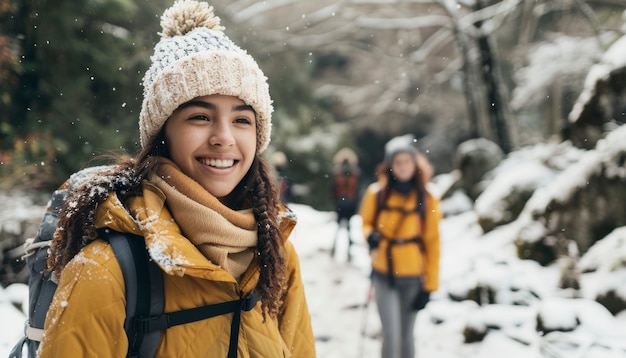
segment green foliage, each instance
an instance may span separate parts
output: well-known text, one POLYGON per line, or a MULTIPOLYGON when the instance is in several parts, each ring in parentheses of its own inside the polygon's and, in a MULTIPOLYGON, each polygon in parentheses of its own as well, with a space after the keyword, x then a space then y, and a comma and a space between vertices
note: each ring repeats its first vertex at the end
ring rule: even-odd
POLYGON ((138 134, 137 124, 141 100, 141 78, 146 68, 159 25, 153 16, 165 7, 164 1, 146 2, 128 0, 54 1, 34 0, 11 2, 0 13, 0 62, 3 70, 0 74, 0 156, 1 160, 0 171, 4 185, 17 185, 48 189, 57 185, 71 173, 83 166, 93 157, 109 150, 122 148, 132 152, 136 151, 138 134))

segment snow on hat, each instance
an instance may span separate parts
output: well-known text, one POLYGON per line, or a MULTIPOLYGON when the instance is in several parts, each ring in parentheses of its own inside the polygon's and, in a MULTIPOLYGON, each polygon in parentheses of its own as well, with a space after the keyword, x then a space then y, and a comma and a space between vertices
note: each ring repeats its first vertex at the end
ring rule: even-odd
POLYGON ((157 135, 168 118, 180 105, 197 97, 218 94, 238 97, 255 110, 257 118, 257 149, 259 153, 266 149, 270 141, 272 105, 267 79, 254 59, 244 50, 235 45, 223 32, 219 17, 214 14, 213 7, 204 2, 192 0, 178 0, 161 16, 162 38, 156 45, 151 60, 151 65, 143 79, 143 100, 139 122, 141 146, 145 147, 157 135))
POLYGON ((414 155, 418 152, 414 146, 415 138, 412 134, 407 134, 400 136, 394 137, 385 144, 385 152, 384 161, 390 166, 395 155, 402 152, 406 152, 414 155))

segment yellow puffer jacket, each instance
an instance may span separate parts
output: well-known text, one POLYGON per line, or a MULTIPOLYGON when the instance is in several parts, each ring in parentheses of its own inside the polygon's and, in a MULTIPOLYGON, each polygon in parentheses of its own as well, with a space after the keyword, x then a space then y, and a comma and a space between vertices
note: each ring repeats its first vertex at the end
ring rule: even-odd
MULTIPOLYGON (((103 240, 96 240, 83 249, 65 268, 46 320, 46 331, 40 350, 40 357, 126 357, 128 343, 124 329, 125 309, 124 279, 118 263, 109 244, 103 240)), ((205 258, 188 239, 184 237, 165 206, 163 193, 155 187, 144 185, 143 195, 129 199, 125 207, 114 193, 99 206, 96 214, 98 227, 105 226, 117 231, 135 233, 144 237, 152 259, 157 262, 164 272, 165 312, 169 312, 239 299, 253 289, 258 281, 259 271, 254 260, 239 283, 228 273, 205 258), (138 220, 150 220, 153 224, 145 225, 143 233, 129 212, 134 213, 138 220), (153 214, 141 217, 141 212, 153 214)), ((268 317, 264 323, 259 302, 252 311, 242 312, 238 349, 238 358, 298 357, 315 357, 314 340, 296 253, 291 243, 287 240, 284 245, 284 257, 287 265, 288 285, 283 308, 276 320, 268 317)), ((196 322, 172 327, 162 335, 156 356, 161 357, 226 357, 229 344, 232 313, 196 322)), ((296 220, 284 216, 281 222, 281 229, 285 238, 291 233, 296 220)))
POLYGON ((391 260, 393 267, 393 276, 400 277, 424 276, 424 290, 431 292, 437 290, 439 283, 440 240, 439 229, 439 224, 441 217, 439 210, 439 200, 427 191, 425 198, 425 219, 423 224, 416 207, 418 201, 416 190, 406 195, 390 190, 385 204, 378 208, 378 221, 377 219, 378 193, 382 188, 377 182, 367 188, 362 200, 360 212, 363 222, 363 229, 364 237, 367 238, 371 232, 375 230, 381 233, 383 237, 378 248, 372 251, 372 268, 378 273, 389 274, 388 254, 387 254, 391 240, 409 240, 420 236, 424 245, 425 253, 421 252, 418 245, 414 243, 394 244, 391 248, 391 260))

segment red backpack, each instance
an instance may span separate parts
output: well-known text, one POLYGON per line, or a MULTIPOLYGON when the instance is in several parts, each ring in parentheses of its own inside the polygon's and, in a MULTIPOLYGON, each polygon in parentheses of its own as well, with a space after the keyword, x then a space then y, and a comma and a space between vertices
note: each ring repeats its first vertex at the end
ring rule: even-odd
POLYGON ((335 174, 335 198, 343 198, 356 199, 358 195, 358 190, 359 174, 357 170, 347 171, 348 172, 341 171, 335 174))

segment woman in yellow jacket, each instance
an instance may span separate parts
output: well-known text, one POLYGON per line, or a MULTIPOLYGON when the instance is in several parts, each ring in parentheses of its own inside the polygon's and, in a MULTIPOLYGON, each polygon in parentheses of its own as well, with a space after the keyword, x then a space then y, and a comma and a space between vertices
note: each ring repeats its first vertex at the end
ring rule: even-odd
POLYGON ((165 12, 161 20, 163 30, 144 80, 144 96, 139 122, 142 150, 136 158, 121 158, 115 165, 93 170, 68 194, 50 250, 49 269, 61 279, 46 319, 44 336, 39 351, 40 357, 122 357, 128 355, 128 341, 124 327, 126 305, 124 278, 109 243, 98 236, 102 229, 142 236, 150 258, 163 272, 165 313, 249 297, 254 291, 260 300, 251 310, 240 312, 240 326, 233 330, 236 344, 231 343, 231 329, 235 314, 226 314, 169 328, 161 334, 156 351, 157 357, 315 357, 314 340, 296 253, 288 238, 295 222, 293 216, 280 202, 270 171, 261 154, 269 144, 272 106, 266 79, 253 58, 226 37, 211 7, 203 2, 180 0, 165 12))
POLYGON ((371 250, 372 268, 372 278, 377 306, 381 321, 383 333, 382 358, 411 358, 415 357, 414 336, 414 325, 418 310, 424 307, 430 298, 430 293, 438 289, 439 257, 440 253, 439 224, 441 216, 439 212, 439 201, 425 187, 431 176, 431 168, 425 157, 414 148, 412 134, 393 138, 386 144, 384 167, 378 181, 368 187, 363 197, 360 211, 363 221, 363 231, 371 250))

